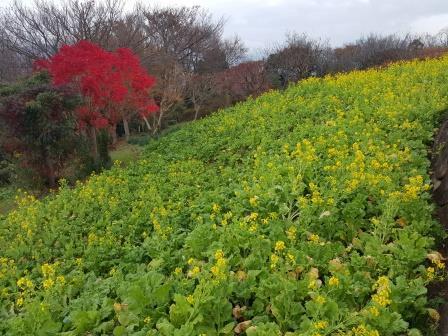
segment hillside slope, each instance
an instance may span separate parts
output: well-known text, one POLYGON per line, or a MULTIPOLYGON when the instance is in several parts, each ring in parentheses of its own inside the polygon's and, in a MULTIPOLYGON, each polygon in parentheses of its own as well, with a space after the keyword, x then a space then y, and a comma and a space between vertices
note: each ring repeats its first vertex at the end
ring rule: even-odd
POLYGON ((309 79, 283 92, 272 92, 180 128, 147 146, 143 159, 125 169, 115 168, 72 189, 66 188, 45 200, 23 199, 19 209, 10 213, 0 224, 0 335, 231 335, 235 333, 251 335, 430 335, 436 313, 428 308, 425 285, 442 274, 444 267, 437 254, 431 253, 441 235, 440 227, 432 218, 433 207, 430 200, 427 151, 442 110, 448 106, 448 58, 437 60, 396 64, 384 70, 371 70, 321 79, 309 79))

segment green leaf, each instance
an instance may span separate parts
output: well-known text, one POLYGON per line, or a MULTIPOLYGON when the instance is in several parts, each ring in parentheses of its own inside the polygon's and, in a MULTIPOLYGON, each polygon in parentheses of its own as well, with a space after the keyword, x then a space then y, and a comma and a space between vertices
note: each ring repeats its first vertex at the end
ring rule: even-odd
POLYGON ((219 332, 221 334, 228 335, 233 333, 234 325, 235 327, 235 322, 230 322, 222 328, 219 332))
POLYGON ((114 328, 113 333, 114 336, 125 336, 127 335, 127 331, 125 327, 123 326, 118 326, 114 328))

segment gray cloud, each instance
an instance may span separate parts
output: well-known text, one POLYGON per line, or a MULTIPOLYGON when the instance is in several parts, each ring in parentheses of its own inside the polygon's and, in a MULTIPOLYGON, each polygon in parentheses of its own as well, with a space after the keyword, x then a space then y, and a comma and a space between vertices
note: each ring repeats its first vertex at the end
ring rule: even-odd
POLYGON ((423 33, 427 32, 435 33, 444 27, 448 26, 448 0, 266 0, 262 2, 253 0, 183 0, 161 0, 160 4, 173 5, 188 5, 197 4, 210 9, 215 15, 222 15, 228 18, 226 29, 226 35, 238 34, 252 50, 283 40, 286 33, 294 31, 329 40, 332 45, 340 45, 372 32, 385 34, 392 33, 423 33))
MULTIPOLYGON (((409 32, 418 33, 435 33, 444 27, 448 27, 448 0, 161 0, 151 1, 152 5, 156 3, 163 5, 199 5, 210 10, 216 16, 224 16, 227 20, 225 36, 239 35, 253 52, 258 49, 283 40, 286 33, 291 32, 306 33, 313 37, 319 37, 329 41, 334 46, 340 45, 372 32, 385 34, 392 33, 405 33, 409 32)), ((127 5, 132 5, 136 0, 126 0, 127 5)), ((1 0, 3 4, 13 0, 1 0)), ((32 0, 24 0, 26 4, 32 0)))

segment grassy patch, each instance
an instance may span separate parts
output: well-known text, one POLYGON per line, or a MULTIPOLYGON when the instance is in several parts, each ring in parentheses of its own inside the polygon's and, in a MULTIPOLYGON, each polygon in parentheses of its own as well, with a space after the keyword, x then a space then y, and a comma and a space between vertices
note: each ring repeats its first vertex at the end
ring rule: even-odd
POLYGON ((1 187, 0 190, 0 215, 3 215, 7 213, 14 208, 15 208, 16 204, 15 201, 16 191, 14 188, 8 187, 1 187))
POLYGON ((110 156, 113 162, 118 161, 120 161, 122 167, 126 166, 130 163, 135 161, 140 157, 141 151, 141 146, 128 143, 124 142, 119 142, 115 149, 110 152, 110 156))

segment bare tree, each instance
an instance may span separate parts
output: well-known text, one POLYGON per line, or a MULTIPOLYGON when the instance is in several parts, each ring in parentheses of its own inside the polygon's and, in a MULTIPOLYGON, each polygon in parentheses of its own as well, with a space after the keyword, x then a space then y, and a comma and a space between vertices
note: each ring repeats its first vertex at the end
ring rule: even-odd
POLYGON ((30 66, 26 59, 22 56, 13 51, 8 49, 2 34, 0 33, 0 83, 6 83, 15 80, 19 77, 24 75, 28 73, 28 69, 30 69, 30 66))
POLYGON ((326 44, 319 41, 310 39, 305 35, 291 34, 287 36, 285 44, 274 47, 268 51, 269 55, 267 58, 267 69, 274 83, 278 86, 284 88, 291 82, 296 82, 310 76, 318 76, 323 73, 325 67, 323 63, 325 59, 325 52, 328 48, 326 44))
POLYGON ((213 75, 207 74, 200 75, 196 74, 191 74, 188 78, 187 92, 187 96, 191 102, 194 110, 194 120, 196 120, 199 116, 204 107, 208 102, 215 94, 215 86, 214 79, 213 75))
POLYGON ((247 52, 247 49, 239 37, 235 36, 234 38, 223 40, 217 37, 213 42, 212 47, 204 51, 202 58, 198 63, 194 72, 205 74, 206 73, 214 73, 222 71, 238 64, 243 61, 247 52))
POLYGON ((145 50, 150 45, 146 42, 147 38, 144 27, 144 18, 141 12, 141 8, 138 4, 133 11, 128 13, 124 13, 123 16, 116 20, 113 27, 111 39, 109 43, 111 49, 124 48, 128 48, 130 49, 141 58, 145 56, 145 50))
POLYGON ((214 22, 210 13, 197 6, 193 7, 163 8, 154 7, 143 10, 144 20, 144 26, 146 37, 146 43, 163 54, 169 55, 172 57, 187 70, 194 71, 204 52, 213 47, 213 43, 216 36, 221 36, 224 23, 223 19, 214 22))
POLYGON ((187 80, 186 74, 182 67, 176 63, 172 63, 168 67, 167 65, 163 66, 162 70, 158 72, 157 82, 153 93, 155 101, 158 103, 159 109, 158 113, 153 115, 153 120, 151 129, 153 134, 157 133, 162 128, 164 119, 176 104, 183 103, 187 80))
POLYGON ((352 57, 351 61, 355 64, 355 68, 362 69, 383 65, 391 62, 413 58, 418 56, 420 50, 424 48, 424 44, 420 37, 408 34, 403 36, 395 35, 380 36, 374 34, 358 39, 355 43, 346 46, 345 49, 352 52, 352 57))
POLYGON ((196 86, 197 82, 187 80, 187 78, 194 78, 193 74, 198 73, 202 74, 219 71, 229 67, 230 62, 236 62, 246 50, 239 38, 229 41, 223 40, 222 35, 224 23, 223 19, 214 20, 209 12, 196 6, 192 7, 164 8, 154 7, 145 8, 141 7, 139 11, 143 14, 143 28, 145 49, 143 53, 143 62, 150 72, 157 77, 156 100, 159 104, 160 110, 157 118, 152 120, 152 132, 157 132, 164 124, 163 120, 171 117, 174 112, 174 107, 184 103, 188 97, 197 101, 193 104, 198 108, 195 113, 195 119, 199 114, 202 104, 199 92, 203 90, 196 86))
POLYGON ((122 0, 109 0, 99 3, 94 1, 68 0, 58 7, 55 3, 44 0, 35 0, 32 6, 26 6, 16 1, 8 8, 4 9, 1 14, 0 23, 1 29, 4 33, 4 37, 7 48, 32 60, 49 57, 55 54, 61 45, 74 43, 80 40, 89 40, 107 48, 113 35, 113 28, 122 15, 122 0))

